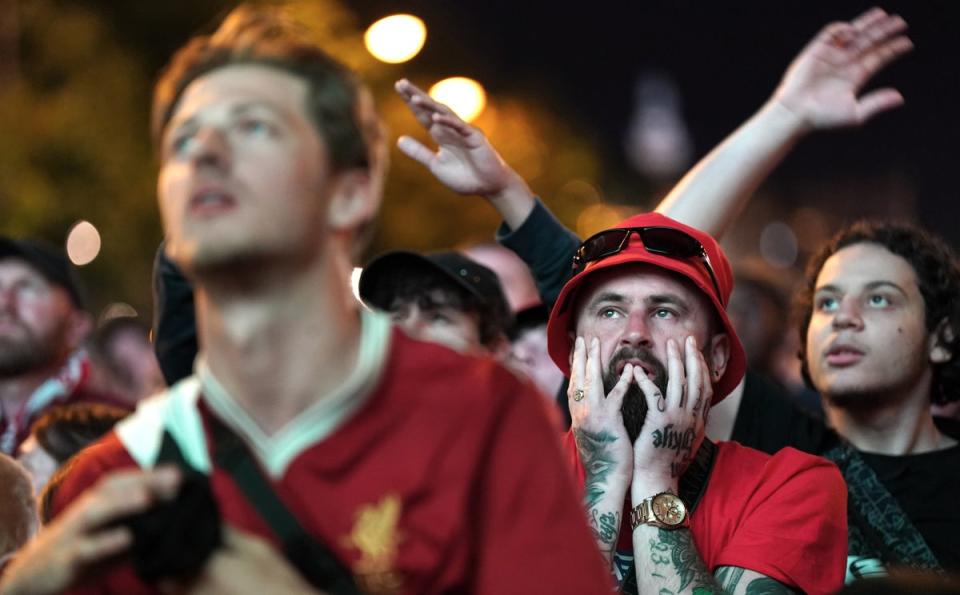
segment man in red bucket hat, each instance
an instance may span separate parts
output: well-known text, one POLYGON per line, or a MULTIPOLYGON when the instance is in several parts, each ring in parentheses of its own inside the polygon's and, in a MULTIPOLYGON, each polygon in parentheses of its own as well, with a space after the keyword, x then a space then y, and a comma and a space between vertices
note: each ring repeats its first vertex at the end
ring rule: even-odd
POLYGON ((585 507, 597 541, 626 590, 688 592, 703 589, 769 588, 776 592, 826 592, 840 584, 845 553, 845 490, 837 470, 824 460, 787 448, 772 456, 729 442, 712 443, 703 433, 709 408, 733 390, 744 375, 747 359, 725 311, 733 281, 730 263, 711 236, 657 213, 636 215, 583 241, 574 258, 574 275, 561 290, 548 324, 550 356, 570 378, 571 431, 567 437, 568 452, 584 488, 585 507))
MULTIPOLYGON (((398 147, 456 193, 483 196, 504 218, 497 240, 519 253, 534 273, 543 302, 555 304, 547 327, 550 356, 570 379, 568 398, 573 420, 565 444, 583 489, 586 511, 596 540, 625 592, 660 593, 833 593, 842 585, 846 554, 846 489, 836 468, 824 460, 787 447, 771 456, 730 441, 713 443, 703 435, 708 408, 729 394, 744 375, 746 357, 725 313, 733 282, 729 262, 711 236, 660 214, 638 215, 581 243, 557 221, 478 130, 407 81, 399 81, 396 89, 439 147, 435 151, 411 137, 400 137, 398 147), (568 253, 577 250, 571 279, 568 253)), ((862 93, 864 83, 877 71, 910 48, 901 18, 874 9, 848 23, 831 23, 798 55, 769 103, 686 176, 657 209, 721 232, 735 216, 738 197, 748 195, 799 138, 814 130, 859 124, 903 101, 890 89, 862 93), (803 110, 792 112, 798 99, 803 110)))
MULTIPOLYGON (((632 217, 585 240, 574 253, 573 275, 557 295, 547 328, 550 356, 570 379, 569 402, 573 422, 564 444, 583 490, 585 509, 596 540, 624 592, 654 593, 773 592, 832 593, 842 585, 846 547, 846 491, 838 470, 826 460, 787 447, 772 456, 733 442, 712 442, 704 436, 709 407, 727 395, 742 379, 746 367, 744 351, 724 311, 734 282, 728 260, 713 237, 655 212, 632 217)), ((469 150, 485 153, 485 163, 502 175, 506 192, 531 195, 517 175, 504 165, 480 133, 405 80, 397 89, 424 121, 455 127, 469 150)), ((408 154, 430 164, 435 154, 424 147, 406 148, 408 154)), ((551 217, 540 205, 520 219, 551 217)), ((489 199, 509 205, 522 201, 498 195, 489 199)), ((451 143, 437 133, 442 151, 451 143)))

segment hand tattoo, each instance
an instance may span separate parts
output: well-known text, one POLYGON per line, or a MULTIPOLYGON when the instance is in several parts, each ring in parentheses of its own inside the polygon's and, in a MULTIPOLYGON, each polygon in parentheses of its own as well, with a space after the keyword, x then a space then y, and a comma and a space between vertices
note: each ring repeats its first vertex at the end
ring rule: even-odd
POLYGON ((673 424, 668 424, 663 429, 653 431, 653 446, 657 448, 673 450, 678 453, 682 451, 691 452, 695 438, 695 432, 693 428, 689 427, 685 429, 674 429, 673 424))

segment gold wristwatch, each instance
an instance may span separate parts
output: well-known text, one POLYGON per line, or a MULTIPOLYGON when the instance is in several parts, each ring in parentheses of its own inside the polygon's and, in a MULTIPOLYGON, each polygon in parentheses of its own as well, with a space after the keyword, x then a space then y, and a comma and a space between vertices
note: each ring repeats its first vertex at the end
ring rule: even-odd
POLYGON ((636 529, 639 525, 644 524, 667 529, 674 529, 687 526, 687 509, 680 497, 669 492, 662 492, 645 499, 631 510, 631 528, 636 529))

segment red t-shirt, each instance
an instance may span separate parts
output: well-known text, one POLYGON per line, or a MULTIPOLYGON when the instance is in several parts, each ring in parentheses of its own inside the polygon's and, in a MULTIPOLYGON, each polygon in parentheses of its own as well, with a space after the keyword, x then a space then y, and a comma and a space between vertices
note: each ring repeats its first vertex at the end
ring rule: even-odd
MULTIPOLYGON (((701 557, 711 572, 722 566, 735 566, 755 571, 812 595, 834 593, 843 586, 847 548, 846 488, 838 469, 825 459, 807 454, 792 448, 784 448, 772 456, 733 442, 719 442, 715 460, 705 490, 690 517, 690 530, 701 557)), ((571 431, 564 438, 568 458, 582 487, 585 476, 571 431)), ((629 521, 622 523, 618 550, 632 557, 632 542, 629 521)), ((629 519, 629 502, 622 517, 629 519)))
MULTIPOLYGON (((367 401, 333 433, 299 453, 272 484, 276 492, 306 530, 324 542, 353 571, 362 590, 372 593, 474 592, 479 593, 610 593, 611 581, 589 531, 553 431, 543 414, 540 395, 491 360, 462 356, 440 346, 417 342, 394 330, 380 379, 367 401)), ((136 465, 116 434, 83 452, 57 495, 55 509, 60 510, 108 470, 136 465)), ((226 523, 277 542, 226 472, 213 469, 212 486, 226 523)), ((128 565, 117 565, 92 579, 77 592, 132 594, 151 591, 138 581, 128 565)), ((213 415, 201 398, 198 405, 203 421, 213 415)))

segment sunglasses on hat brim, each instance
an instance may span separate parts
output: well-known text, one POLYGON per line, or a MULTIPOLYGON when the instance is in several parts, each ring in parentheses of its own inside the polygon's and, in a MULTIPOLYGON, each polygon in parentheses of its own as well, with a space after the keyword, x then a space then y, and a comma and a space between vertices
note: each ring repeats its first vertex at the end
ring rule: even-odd
POLYGON ((702 262, 708 273, 719 301, 725 307, 725 300, 708 254, 700 241, 683 231, 674 228, 658 226, 644 227, 618 228, 601 231, 581 243, 574 256, 572 266, 574 276, 583 271, 587 264, 620 253, 628 246, 631 234, 638 234, 645 250, 650 253, 680 260, 697 259, 702 262))

